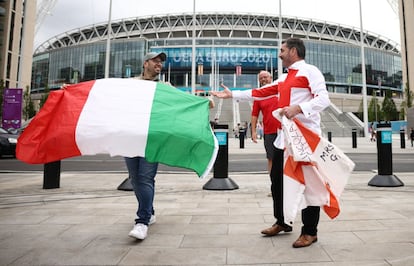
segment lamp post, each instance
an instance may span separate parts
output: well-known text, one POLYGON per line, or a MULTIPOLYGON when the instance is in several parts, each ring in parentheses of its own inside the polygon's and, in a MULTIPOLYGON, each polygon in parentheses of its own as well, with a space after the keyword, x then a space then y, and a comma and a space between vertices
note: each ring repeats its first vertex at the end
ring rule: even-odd
MULTIPOLYGON (((278 50, 279 52, 282 44, 282 10, 281 12, 282 5, 281 0, 279 0, 279 13, 278 34, 278 50)), ((278 64, 278 78, 280 78, 283 73, 283 69, 282 62, 278 57, 278 53, 276 56, 278 64)))
POLYGON ((195 70, 196 50, 196 25, 196 0, 193 0, 193 8, 192 27, 192 57, 191 76, 191 94, 194 95, 195 95, 196 80, 195 70))
POLYGON ((375 121, 378 122, 377 107, 377 99, 376 94, 377 96, 377 90, 374 89, 374 105, 375 117, 375 121))
POLYGON ((362 84, 363 104, 363 111, 364 131, 364 136, 368 136, 368 116, 367 109, 368 111, 367 104, 367 97, 366 76, 365 62, 364 47, 364 39, 363 26, 362 13, 362 9, 361 0, 359 0, 359 5, 360 25, 360 40, 361 60, 362 84))
POLYGON ((110 0, 109 8, 108 27, 107 38, 106 49, 105 68, 105 78, 109 78, 110 57, 110 41, 112 29, 111 24, 111 20, 112 4, 112 0, 110 0))

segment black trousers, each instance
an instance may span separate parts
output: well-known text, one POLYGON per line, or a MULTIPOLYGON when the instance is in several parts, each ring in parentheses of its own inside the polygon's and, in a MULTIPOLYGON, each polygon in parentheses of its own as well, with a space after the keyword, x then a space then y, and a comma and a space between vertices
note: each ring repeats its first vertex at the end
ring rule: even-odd
MULTIPOLYGON (((272 168, 270 174, 271 183, 271 187, 273 202, 273 206, 274 216, 276 220, 276 224, 283 226, 292 226, 292 224, 287 225, 284 221, 283 204, 283 175, 284 155, 284 151, 280 149, 274 148, 274 155, 272 161, 272 168)), ((301 234, 305 234, 315 236, 317 233, 317 227, 319 222, 320 214, 320 206, 309 206, 301 211, 303 224, 301 234)))

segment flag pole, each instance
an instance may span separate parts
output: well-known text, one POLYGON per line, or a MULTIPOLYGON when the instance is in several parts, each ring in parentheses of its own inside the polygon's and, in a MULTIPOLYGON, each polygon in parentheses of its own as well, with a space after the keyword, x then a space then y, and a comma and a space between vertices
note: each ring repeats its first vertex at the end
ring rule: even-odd
MULTIPOLYGON (((282 5, 281 1, 283 0, 279 0, 279 13, 278 34, 278 51, 281 51, 280 50, 282 43, 282 31, 281 33, 282 27, 282 13, 281 9, 282 5)), ((283 73, 282 59, 281 61, 278 57, 278 55, 279 52, 276 55, 276 56, 278 64, 278 79, 283 73)), ((272 75, 273 77, 273 72, 272 75)))
POLYGON ((109 78, 109 72, 110 54, 110 41, 112 29, 111 26, 111 16, 112 4, 112 0, 110 0, 109 10, 108 25, 107 41, 106 50, 105 70, 105 78, 109 78))
POLYGON ((195 45, 196 23, 196 14, 195 12, 196 0, 193 0, 193 17, 192 21, 193 25, 192 32, 192 61, 191 80, 191 94, 195 95, 195 86, 196 81, 195 80, 196 78, 195 73, 195 69, 196 49, 195 45))
POLYGON ((360 25, 360 40, 361 56, 362 84, 363 104, 363 111, 364 131, 364 136, 368 138, 368 118, 367 97, 366 76, 365 62, 364 49, 364 37, 363 28, 362 11, 361 0, 359 0, 360 25))

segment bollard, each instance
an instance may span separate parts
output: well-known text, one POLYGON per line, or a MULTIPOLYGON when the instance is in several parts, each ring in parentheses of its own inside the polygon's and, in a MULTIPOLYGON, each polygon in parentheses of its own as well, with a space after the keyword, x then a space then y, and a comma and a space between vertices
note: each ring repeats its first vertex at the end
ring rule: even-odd
POLYGON ((133 191, 132 182, 131 184, 131 179, 132 178, 128 177, 117 187, 117 190, 126 191, 133 191))
POLYGON ((406 130, 402 129, 400 131, 400 147, 401 149, 405 149, 405 131, 406 130))
POLYGON ((328 134, 328 141, 331 142, 332 142, 332 132, 329 131, 328 134))
POLYGON ((352 148, 357 148, 357 129, 353 128, 355 129, 352 129, 352 148))
POLYGON ((403 186, 403 183, 397 176, 393 175, 392 162, 392 136, 391 123, 377 123, 377 134, 376 138, 377 146, 377 156, 378 174, 369 181, 368 185, 372 186, 385 187, 390 187, 403 186))
POLYGON ((60 186, 60 176, 61 166, 61 162, 60 160, 58 161, 52 162, 44 164, 43 186, 43 189, 50 189, 59 188, 60 186))
POLYGON ((227 178, 228 176, 228 129, 224 127, 228 125, 222 125, 218 127, 216 124, 214 131, 214 132, 219 144, 219 150, 214 165, 213 174, 214 172, 214 177, 219 178, 227 178))
POLYGON ((240 149, 244 149, 245 143, 246 130, 244 128, 240 128, 242 129, 239 129, 239 147, 240 149))
POLYGON ((239 188, 237 184, 230 178, 228 176, 228 125, 223 125, 217 124, 214 128, 214 132, 219 144, 219 148, 215 163, 214 164, 214 174, 212 178, 203 186, 203 189, 208 190, 230 190, 239 188))

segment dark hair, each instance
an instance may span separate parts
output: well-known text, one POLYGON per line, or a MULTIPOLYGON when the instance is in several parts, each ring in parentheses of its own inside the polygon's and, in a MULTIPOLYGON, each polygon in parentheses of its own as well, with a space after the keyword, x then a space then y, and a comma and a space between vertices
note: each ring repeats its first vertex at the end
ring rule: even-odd
POLYGON ((305 59, 306 53, 306 49, 304 43, 301 39, 297 38, 289 38, 284 41, 283 41, 289 49, 294 48, 297 50, 297 53, 300 59, 305 59))

